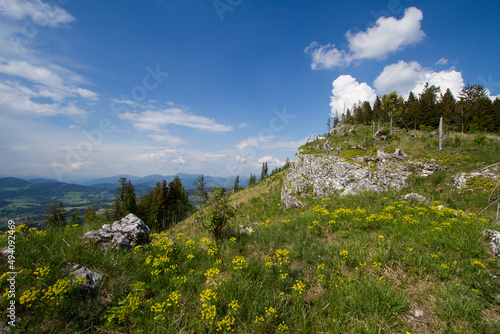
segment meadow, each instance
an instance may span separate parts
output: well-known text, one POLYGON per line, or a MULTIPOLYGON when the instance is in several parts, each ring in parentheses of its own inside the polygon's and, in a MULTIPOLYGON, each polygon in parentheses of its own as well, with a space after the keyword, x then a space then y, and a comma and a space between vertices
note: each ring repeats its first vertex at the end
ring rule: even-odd
MULTIPOLYGON (((280 193, 286 170, 271 176, 249 188, 231 195, 232 205, 237 204, 236 216, 224 231, 224 238, 218 242, 191 217, 166 231, 152 234, 149 243, 127 252, 103 250, 81 238, 86 231, 101 228, 103 221, 92 221, 59 229, 40 230, 20 225, 16 229, 16 293, 18 322, 14 330, 21 333, 399 333, 500 333, 499 263, 488 248, 489 240, 482 232, 486 229, 500 229, 496 219, 496 206, 478 214, 500 191, 480 178, 470 183, 471 191, 460 191, 449 186, 452 174, 496 162, 499 144, 498 136, 489 138, 484 146, 475 145, 474 137, 459 134, 463 152, 455 153, 437 153, 433 134, 422 134, 421 145, 430 145, 425 151, 401 138, 371 146, 375 153, 378 148, 402 147, 409 156, 422 155, 421 159, 434 159, 448 166, 447 172, 438 172, 426 178, 416 176, 409 180, 408 187, 379 194, 364 192, 356 196, 341 197, 337 194, 323 199, 310 199, 302 209, 286 209, 281 202, 280 193), (105 278, 92 296, 81 295, 80 282, 69 279, 70 268, 77 263, 103 274, 105 278), (402 195, 416 191, 427 197, 431 204, 402 201, 402 195), (252 228, 253 234, 239 233, 239 225, 252 228)), ((340 135, 331 139, 351 148, 366 139, 340 135)), ((2 310, 7 308, 8 277, 5 273, 0 279, 2 310)), ((1 260, 1 272, 8 272, 8 262, 1 260)), ((304 146, 306 150, 316 150, 317 142, 304 146)), ((7 239, 5 234, 0 242, 6 248, 7 239)))

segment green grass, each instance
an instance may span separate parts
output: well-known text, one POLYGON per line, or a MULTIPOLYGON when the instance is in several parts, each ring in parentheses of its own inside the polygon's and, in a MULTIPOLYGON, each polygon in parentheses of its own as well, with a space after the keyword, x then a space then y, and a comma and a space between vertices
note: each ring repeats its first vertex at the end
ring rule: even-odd
MULTIPOLYGON (((500 291, 498 276, 500 266, 488 250, 488 240, 481 234, 485 228, 500 229, 494 220, 496 208, 477 216, 488 200, 489 192, 480 190, 492 186, 481 181, 470 183, 476 191, 459 192, 448 187, 453 172, 469 169, 469 163, 480 164, 475 150, 466 153, 470 159, 426 178, 413 177, 406 188, 381 194, 366 192, 356 196, 342 197, 335 195, 319 200, 310 200, 308 205, 300 209, 286 210, 279 198, 286 170, 232 196, 232 204, 238 203, 237 215, 225 231, 225 238, 217 245, 202 227, 196 225, 192 217, 158 235, 151 236, 153 241, 130 252, 106 251, 82 239, 83 232, 101 227, 99 222, 43 232, 18 228, 16 235, 16 272, 18 333, 213 333, 217 332, 262 333, 498 333, 500 329, 500 301, 496 296, 500 291), (81 298, 77 284, 58 289, 54 299, 46 299, 47 292, 68 277, 71 267, 67 262, 80 264, 104 274, 104 280, 93 296, 81 298), (401 200, 403 194, 418 191, 431 200, 431 206, 401 200), (252 235, 238 234, 238 225, 251 226, 256 231, 252 235), (19 304, 19 297, 27 295, 35 290, 35 300, 19 304), (34 274, 38 268, 49 268, 47 275, 34 274), (411 316, 417 311, 422 312, 420 317, 411 316)), ((9 286, 4 275, 0 280, 0 288, 4 290, 9 286)), ((3 294, 0 304, 6 310, 8 299, 3 294)), ((3 260, 0 264, 5 273, 8 264, 3 260)), ((4 247, 7 243, 5 235, 0 242, 4 247)))

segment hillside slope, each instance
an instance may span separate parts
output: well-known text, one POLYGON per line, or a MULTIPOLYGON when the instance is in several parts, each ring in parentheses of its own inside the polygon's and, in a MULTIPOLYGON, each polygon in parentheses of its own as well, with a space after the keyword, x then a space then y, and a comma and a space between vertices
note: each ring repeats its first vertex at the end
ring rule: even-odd
MULTIPOLYGON (((403 187, 378 193, 365 190, 356 195, 344 196, 337 191, 321 199, 311 193, 303 194, 303 206, 287 210, 280 199, 288 170, 273 175, 251 187, 231 195, 230 204, 237 207, 236 215, 225 232, 225 237, 219 244, 191 217, 159 235, 152 235, 154 241, 130 252, 104 251, 80 238, 86 231, 100 227, 103 222, 89 222, 85 226, 46 231, 23 231, 18 227, 16 266, 17 278, 19 330, 24 333, 70 333, 88 331, 99 333, 213 333, 217 332, 258 333, 500 333, 500 308, 499 259, 489 248, 489 238, 482 233, 486 229, 499 230, 495 205, 478 215, 487 205, 500 196, 494 177, 499 170, 477 171, 498 161, 500 138, 492 136, 479 140, 472 136, 458 134, 461 147, 448 147, 446 152, 438 152, 434 133, 418 133, 414 140, 402 133, 383 142, 372 142, 369 129, 355 128, 329 137, 329 145, 337 144, 340 150, 323 150, 324 142, 314 141, 301 148, 301 153, 322 156, 338 154, 355 161, 358 155, 375 157, 381 146, 387 153, 401 147, 407 155, 406 165, 410 161, 436 163, 447 168, 425 176, 414 169, 403 187), (75 262, 102 274, 105 280, 91 297, 80 298, 77 286, 66 283, 71 267, 75 262), (402 196, 415 191, 426 197, 430 203, 402 200, 402 196), (454 176, 467 174, 464 188, 457 188, 454 176), (253 231, 240 233, 240 225, 253 231), (362 146, 355 154, 348 148, 362 146)), ((0 288, 6 289, 9 283, 2 276, 0 288)), ((3 295, 1 305, 6 308, 7 298, 3 295)), ((5 260, 0 267, 7 271, 5 260)))

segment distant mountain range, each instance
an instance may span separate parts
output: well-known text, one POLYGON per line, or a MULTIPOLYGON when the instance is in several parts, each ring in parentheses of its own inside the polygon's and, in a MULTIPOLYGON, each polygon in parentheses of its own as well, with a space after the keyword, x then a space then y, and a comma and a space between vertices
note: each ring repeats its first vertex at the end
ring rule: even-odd
MULTIPOLYGON (((112 202, 120 177, 125 177, 133 183, 137 197, 145 193, 163 179, 168 183, 174 179, 175 175, 168 175, 164 176, 155 174, 142 177, 130 175, 117 175, 110 177, 93 179, 76 184, 66 183, 51 179, 33 177, 27 180, 13 177, 0 178, 0 224, 10 219, 19 218, 24 219, 28 216, 33 220, 38 222, 43 221, 48 209, 54 200, 61 201, 68 210, 84 210, 89 207, 101 209, 112 202)), ((179 177, 188 195, 193 196, 193 184, 201 174, 179 173, 179 177)), ((234 178, 229 178, 205 176, 207 186, 215 185, 232 188, 234 184, 234 178)), ((240 177, 240 186, 247 186, 249 177, 240 177)))

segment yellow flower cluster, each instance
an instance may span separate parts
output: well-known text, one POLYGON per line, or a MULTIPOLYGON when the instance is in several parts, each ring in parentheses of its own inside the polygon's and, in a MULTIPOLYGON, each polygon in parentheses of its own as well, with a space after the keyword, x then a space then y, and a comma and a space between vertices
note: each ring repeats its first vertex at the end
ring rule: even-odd
POLYGON ((228 306, 230 310, 234 311, 238 311, 239 307, 240 307, 238 303, 238 300, 232 300, 230 304, 228 306))
POLYGON ((265 307, 265 311, 267 316, 269 317, 273 317, 276 318, 277 316, 277 311, 272 307, 265 307))
POLYGON ((217 330, 220 332, 234 332, 235 328, 234 327, 235 318, 231 316, 227 315, 221 320, 222 321, 217 322, 217 330))
POLYGON ((124 300, 120 302, 120 306, 112 308, 110 313, 107 318, 107 321, 110 323, 114 322, 123 323, 125 319, 129 317, 139 308, 141 304, 140 297, 146 290, 146 284, 143 282, 137 282, 130 285, 132 292, 130 292, 124 300))
POLYGON ((192 250, 196 249, 196 241, 192 239, 187 239, 185 244, 185 248, 187 249, 191 249, 192 250))
POLYGON ((200 241, 204 247, 206 247, 210 246, 210 245, 212 242, 209 238, 205 237, 200 240, 200 241))
POLYGON ((288 332, 289 328, 288 327, 285 323, 284 321, 280 324, 279 324, 278 328, 278 332, 288 332))
POLYGON ((290 252, 288 250, 284 249, 278 249, 273 256, 273 257, 266 256, 265 259, 265 266, 268 267, 279 266, 277 265, 282 266, 289 263, 289 256, 290 252))
POLYGON ((271 221, 270 220, 266 220, 260 224, 262 227, 268 227, 272 225, 271 221))
POLYGON ((207 254, 210 256, 213 256, 217 254, 218 250, 218 248, 214 246, 215 247, 211 247, 207 250, 207 254))
POLYGON ((201 312, 202 320, 214 320, 216 316, 216 309, 215 305, 209 306, 207 304, 207 307, 203 308, 201 312))
POLYGON ((235 270, 242 270, 243 268, 247 268, 248 266, 246 259, 242 256, 236 256, 232 261, 233 265, 236 265, 232 268, 235 270))
POLYGON ((69 278, 62 278, 64 279, 59 279, 54 285, 50 286, 46 289, 42 290, 43 293, 44 291, 44 296, 42 298, 48 301, 56 300, 56 305, 59 305, 59 299, 60 301, 62 295, 66 294, 69 290, 69 288, 71 281, 69 278))
POLYGON ((305 283, 299 280, 296 280, 296 282, 292 288, 298 293, 301 294, 305 291, 305 283))
POLYGON ((486 266, 481 262, 477 260, 475 260, 473 261, 474 265, 475 265, 479 266, 483 268, 486 268, 486 266))
POLYGON ((231 244, 232 243, 236 243, 237 239, 238 238, 232 237, 230 239, 231 244))
POLYGON ((264 323, 265 320, 264 317, 260 316, 262 317, 256 316, 254 322, 255 323, 257 324, 264 323))
POLYGON ((50 268, 47 266, 43 266, 45 267, 37 268, 32 274, 37 276, 37 279, 42 278, 44 276, 48 275, 50 271, 50 268))
POLYGON ((340 253, 341 256, 345 258, 343 259, 347 259, 348 253, 348 251, 344 249, 345 250, 341 250, 340 253))
POLYGON ((204 289, 200 295, 200 301, 202 304, 202 308, 204 308, 208 307, 208 303, 210 303, 213 299, 213 301, 217 301, 217 293, 212 289, 204 289))
POLYGON ((32 288, 23 292, 19 299, 19 302, 21 305, 25 304, 28 308, 32 307, 32 303, 37 300, 40 295, 41 295, 41 291, 36 289, 37 288, 32 287, 32 288))
POLYGON ((220 271, 218 268, 211 268, 207 270, 204 275, 206 278, 206 283, 209 284, 211 283, 211 279, 212 279, 214 284, 218 283, 217 282, 217 276, 219 275, 220 271))

